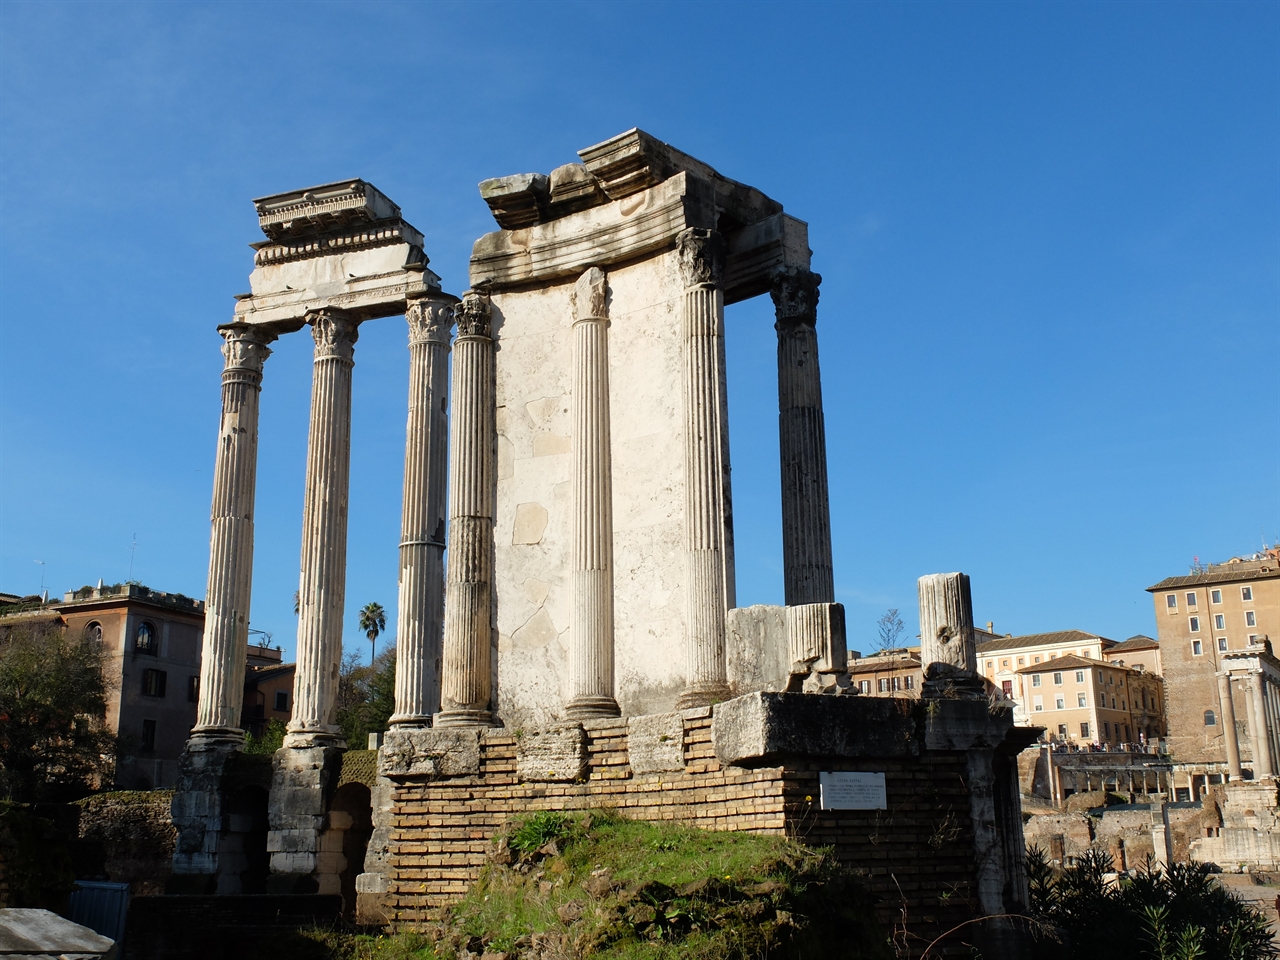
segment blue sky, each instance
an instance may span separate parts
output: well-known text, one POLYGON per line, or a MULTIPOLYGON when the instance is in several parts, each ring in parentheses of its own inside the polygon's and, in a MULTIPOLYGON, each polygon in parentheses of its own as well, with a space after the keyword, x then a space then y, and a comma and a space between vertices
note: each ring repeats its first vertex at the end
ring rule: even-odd
MULTIPOLYGON (((257 229, 251 197, 350 176, 368 178, 402 206, 448 290, 461 292, 472 240, 495 227, 475 188, 481 178, 557 167, 580 149, 636 125, 771 195, 809 224, 814 267, 823 274, 819 329, 826 406, 838 598, 847 604, 851 647, 866 649, 885 608, 899 607, 914 634, 916 577, 959 568, 972 576, 976 618, 1013 633, 1079 628, 1118 638, 1155 631, 1147 586, 1201 560, 1221 560, 1280 537, 1280 4, 242 4, 6 3, 0 12, 0 591, 24 593, 122 579, 132 576, 156 588, 203 597, 221 362, 216 330, 246 286, 257 229)), ((368 652, 353 613, 371 599, 394 611, 407 369, 404 322, 390 319, 364 325, 356 352, 347 647, 368 652)), ((774 337, 767 297, 727 311, 739 603, 781 601, 774 337)), ((253 624, 292 651, 310 374, 310 339, 300 334, 278 342, 263 388, 253 624)))

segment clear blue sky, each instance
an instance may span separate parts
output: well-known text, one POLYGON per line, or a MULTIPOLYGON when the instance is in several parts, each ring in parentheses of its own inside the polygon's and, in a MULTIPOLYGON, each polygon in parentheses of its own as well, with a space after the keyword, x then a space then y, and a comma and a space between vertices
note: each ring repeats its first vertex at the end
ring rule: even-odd
MULTIPOLYGON (((257 229, 250 197, 346 177, 368 178, 401 205, 450 292, 463 290, 472 240, 495 227, 475 188, 486 177, 554 168, 587 146, 636 125, 775 197, 809 224, 814 267, 824 275, 819 317, 839 598, 848 606, 851 646, 866 649, 882 611, 898 606, 914 634, 917 576, 958 569, 972 575, 976 618, 1013 633, 1079 628, 1118 638, 1155 631, 1147 585, 1280 537, 1280 4, 243 4, 7 3, 0 14, 0 591, 25 593, 109 581, 133 577, 156 588, 204 596, 221 359, 216 329, 246 286, 257 229)), ((368 652, 353 615, 368 600, 394 610, 407 371, 404 323, 394 318, 364 325, 356 352, 347 648, 368 652)), ((729 308, 728 331, 739 603, 782 601, 773 337, 768 298, 729 308)), ((278 342, 263 389, 253 625, 293 650, 311 343, 302 333, 278 342)))

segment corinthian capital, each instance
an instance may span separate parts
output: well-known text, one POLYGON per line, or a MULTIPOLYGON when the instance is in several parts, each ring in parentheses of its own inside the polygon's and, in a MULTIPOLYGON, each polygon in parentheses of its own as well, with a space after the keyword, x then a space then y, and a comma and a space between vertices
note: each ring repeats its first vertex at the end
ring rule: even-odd
POLYGON ((816 310, 819 298, 820 275, 806 269, 793 267, 779 272, 773 279, 770 291, 775 307, 778 325, 806 324, 812 326, 816 323, 816 310))
POLYGON ((433 342, 447 344, 454 319, 454 304, 442 301, 421 299, 409 302, 405 315, 409 326, 409 343, 433 342))
POLYGON ((264 362, 271 353, 267 345, 276 339, 276 334, 265 327, 244 323, 238 323, 221 328, 220 332, 224 339, 222 350, 225 360, 225 371, 243 371, 258 375, 262 373, 264 362))
POLYGON ((314 356, 316 360, 334 358, 351 362, 353 359, 354 345, 358 337, 358 323, 341 311, 330 309, 323 309, 307 314, 307 322, 311 325, 315 348, 314 356))
POLYGON ((459 337, 483 337, 487 338, 491 336, 491 307, 488 299, 480 294, 468 292, 454 309, 454 318, 457 324, 459 337))
POLYGON ((592 266, 576 282, 573 296, 575 321, 589 319, 607 319, 607 307, 608 287, 605 273, 598 267, 592 266))
POLYGON ((716 231, 691 227, 681 232, 677 239, 677 251, 682 278, 686 286, 704 285, 721 286, 727 250, 722 236, 716 231))

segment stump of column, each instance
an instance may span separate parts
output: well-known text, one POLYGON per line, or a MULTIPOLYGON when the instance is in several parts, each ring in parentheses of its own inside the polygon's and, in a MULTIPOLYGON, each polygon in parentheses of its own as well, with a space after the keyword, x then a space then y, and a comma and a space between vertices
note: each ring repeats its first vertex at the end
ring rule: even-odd
POLYGON ((573 518, 569 684, 570 694, 565 714, 572 719, 618 716, 621 712, 614 696, 613 546, 608 334, 608 287, 604 272, 593 266, 577 281, 574 294, 573 476, 572 483, 573 518))
POLYGON ((409 328, 410 371, 401 531, 396 654, 395 712, 389 720, 391 727, 427 727, 439 707, 444 601, 444 565, 448 438, 448 362, 454 303, 438 300, 411 301, 405 314, 409 328))
POLYGON ((454 346, 451 410, 452 441, 449 452, 449 514, 441 708, 434 721, 437 726, 492 726, 492 658, 493 534, 496 487, 495 367, 490 304, 482 295, 467 293, 456 310, 457 334, 454 346))
POLYGON ((925 679, 922 685, 922 697, 985 697, 984 685, 978 673, 969 576, 959 572, 922 576, 918 582, 919 610, 921 633, 921 660, 925 679))
POLYGON ((687 229, 678 236, 677 253, 685 289, 682 306, 682 328, 684 343, 686 578, 687 681, 678 703, 680 709, 707 705, 729 697, 725 653, 726 579, 729 575, 725 554, 727 413, 724 379, 723 297, 722 282, 726 248, 722 236, 711 230, 687 229))
POLYGON ((776 312, 779 420, 785 601, 788 606, 834 602, 834 588, 824 419, 816 329, 816 313, 821 276, 806 269, 793 268, 777 274, 770 289, 776 312))

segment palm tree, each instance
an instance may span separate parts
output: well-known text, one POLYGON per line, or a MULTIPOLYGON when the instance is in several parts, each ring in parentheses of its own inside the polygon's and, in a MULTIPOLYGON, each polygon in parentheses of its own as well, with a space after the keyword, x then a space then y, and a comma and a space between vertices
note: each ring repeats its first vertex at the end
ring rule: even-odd
POLYGON ((359 612, 358 624, 360 629, 364 631, 371 643, 371 666, 373 665, 374 653, 377 637, 386 627, 385 610, 380 604, 371 602, 363 607, 359 612))

